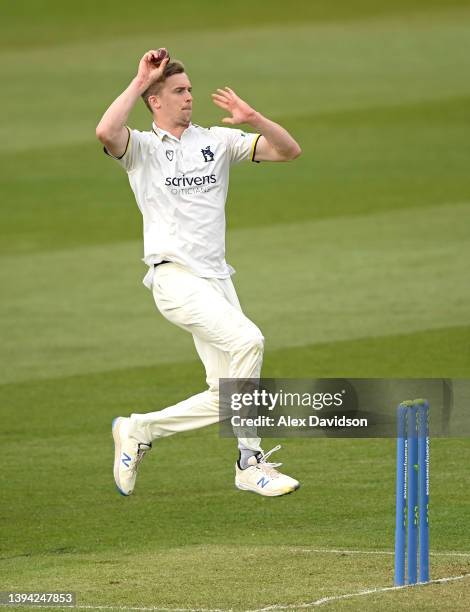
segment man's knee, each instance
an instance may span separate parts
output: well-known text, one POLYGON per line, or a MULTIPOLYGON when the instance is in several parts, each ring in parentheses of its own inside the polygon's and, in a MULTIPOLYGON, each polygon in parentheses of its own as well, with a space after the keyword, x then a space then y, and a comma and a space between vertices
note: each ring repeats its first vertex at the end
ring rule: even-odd
POLYGON ((255 337, 253 340, 253 345, 255 349, 261 353, 263 353, 265 340, 263 335, 262 335, 260 331, 255 337))
POLYGON ((243 346, 242 350, 245 352, 251 352, 262 355, 264 350, 264 337, 260 331, 261 330, 256 329, 249 334, 244 337, 243 342, 243 346))

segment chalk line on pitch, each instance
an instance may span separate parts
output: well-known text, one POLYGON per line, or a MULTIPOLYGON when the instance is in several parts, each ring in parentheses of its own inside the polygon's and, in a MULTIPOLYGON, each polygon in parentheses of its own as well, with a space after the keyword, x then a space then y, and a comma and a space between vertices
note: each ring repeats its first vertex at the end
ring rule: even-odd
MULTIPOLYGON (((384 551, 362 550, 339 549, 319 548, 318 549, 312 548, 303 548, 293 547, 288 550, 295 552, 316 553, 321 554, 330 554, 373 555, 381 555, 394 556, 394 551, 384 551)), ((470 557, 470 552, 450 551, 438 551, 434 552, 429 552, 430 556, 447 556, 466 557, 470 557)))
POLYGON ((452 582, 464 579, 470 577, 470 573, 466 573, 458 576, 454 576, 431 580, 425 583, 399 586, 382 587, 367 589, 346 594, 326 597, 310 602, 302 604, 291 604, 287 605, 277 604, 247 611, 248 612, 268 612, 272 610, 304 609, 312 607, 316 607, 336 601, 385 592, 424 587, 430 584, 438 584, 452 582))

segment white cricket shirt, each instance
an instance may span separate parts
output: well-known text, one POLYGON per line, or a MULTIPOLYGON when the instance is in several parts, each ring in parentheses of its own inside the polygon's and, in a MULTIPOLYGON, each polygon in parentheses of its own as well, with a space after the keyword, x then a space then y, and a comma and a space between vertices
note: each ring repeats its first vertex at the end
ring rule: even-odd
POLYGON ((235 271, 225 261, 225 204, 228 190, 230 165, 245 160, 254 160, 259 134, 245 133, 237 129, 218 127, 204 128, 191 123, 179 139, 152 123, 152 131, 144 132, 128 128, 129 138, 126 150, 121 158, 116 158, 126 171, 139 208, 143 216, 144 256, 143 260, 150 268, 143 282, 151 290, 154 264, 166 260, 182 264, 201 277, 227 278, 235 271))

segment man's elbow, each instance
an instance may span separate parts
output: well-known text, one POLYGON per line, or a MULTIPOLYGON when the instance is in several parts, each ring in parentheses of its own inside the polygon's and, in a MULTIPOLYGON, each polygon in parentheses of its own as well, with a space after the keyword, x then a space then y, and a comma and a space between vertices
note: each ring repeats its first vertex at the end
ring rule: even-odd
POLYGON ((95 133, 97 138, 102 144, 106 145, 111 143, 117 139, 119 135, 117 131, 110 126, 100 122, 95 129, 95 133))
POLYGON ((96 136, 98 140, 104 144, 109 140, 109 137, 106 130, 105 130, 99 123, 95 131, 96 136))
POLYGON ((302 151, 300 145, 296 144, 289 153, 286 159, 286 161, 291 161, 297 158, 301 155, 302 151))

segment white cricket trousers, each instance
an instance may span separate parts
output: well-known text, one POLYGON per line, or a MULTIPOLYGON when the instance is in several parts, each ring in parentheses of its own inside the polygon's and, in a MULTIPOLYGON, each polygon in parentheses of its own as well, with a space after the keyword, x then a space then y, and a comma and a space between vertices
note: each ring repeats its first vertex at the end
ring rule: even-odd
MULTIPOLYGON (((231 279, 200 278, 186 268, 176 263, 166 263, 155 267, 153 279, 153 295, 158 309, 165 318, 192 334, 197 351, 205 367, 208 389, 162 410, 144 414, 131 414, 130 435, 141 441, 150 441, 177 433, 210 425, 219 421, 219 378, 259 378, 263 357, 264 339, 258 327, 243 314, 231 279)), ((238 438, 239 449, 260 450, 260 438, 238 438)))

